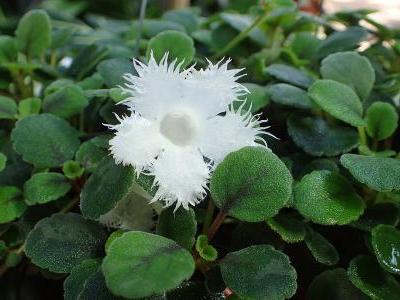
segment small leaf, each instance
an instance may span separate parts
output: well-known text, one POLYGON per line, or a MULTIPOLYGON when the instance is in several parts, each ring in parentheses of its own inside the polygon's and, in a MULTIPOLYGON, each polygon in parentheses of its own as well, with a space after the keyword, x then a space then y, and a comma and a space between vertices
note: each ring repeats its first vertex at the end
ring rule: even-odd
POLYGON ((85 282, 82 290, 79 294, 78 300, 90 300, 94 299, 99 300, 121 300, 123 299, 112 294, 106 285, 104 276, 101 270, 97 270, 95 273, 91 274, 85 282))
POLYGON ((108 88, 115 88, 119 86, 119 85, 123 86, 127 81, 122 76, 128 73, 133 75, 137 74, 133 66, 132 61, 124 58, 111 58, 113 59, 104 60, 97 66, 97 70, 101 76, 108 88))
POLYGON ((46 49, 50 47, 51 41, 51 25, 50 18, 44 10, 38 10, 34 9, 36 10, 31 10, 22 17, 15 32, 18 49, 22 52, 31 57, 38 57, 43 54, 46 49))
POLYGON ((82 89, 76 85, 70 85, 64 87, 53 93, 45 97, 43 101, 43 110, 46 112, 51 113, 60 117, 67 118, 77 114, 82 113, 83 109, 88 105, 88 100, 84 94, 82 89))
POLYGON ((13 142, 14 149, 22 156, 24 160, 31 163, 40 168, 53 167, 61 166, 64 162, 72 158, 79 145, 78 132, 65 121, 53 115, 47 114, 29 116, 17 122, 11 134, 11 138, 13 142))
MULTIPOLYGON (((252 113, 256 112, 267 105, 269 102, 269 97, 268 95, 265 87, 252 83, 244 83, 243 85, 249 90, 250 94, 246 94, 245 98, 246 100, 245 104, 242 109, 245 111, 251 110, 252 113)), ((233 103, 235 108, 236 109, 242 105, 244 103, 241 101, 237 101, 233 103)))
POLYGON ((336 300, 368 300, 368 297, 364 294, 351 283, 347 275, 346 270, 340 268, 328 270, 321 273, 315 277, 308 288, 306 296, 306 300, 319 300, 323 299, 336 300))
POLYGON ((352 221, 357 220, 364 210, 364 203, 354 190, 349 182, 345 178, 338 174, 330 171, 323 170, 313 172, 304 176, 299 183, 295 186, 294 193, 294 205, 304 217, 311 219, 313 222, 326 225, 342 225, 350 223, 352 221))
POLYGON ((397 112, 395 108, 391 104, 379 101, 374 103, 367 109, 366 113, 365 120, 367 124, 366 129, 369 136, 376 140, 383 140, 389 137, 394 134, 398 125, 398 121, 399 117, 397 112))
POLYGON ((339 254, 335 248, 327 239, 317 232, 316 232, 309 227, 308 226, 305 240, 307 247, 310 251, 315 259, 319 262, 326 265, 334 265, 338 263, 339 259, 339 254))
POLYGON ((85 220, 81 215, 73 213, 63 214, 58 213, 39 221, 27 237, 25 253, 31 259, 33 263, 43 268, 49 269, 51 272, 60 273, 67 273, 71 271, 73 267, 79 264, 86 259, 93 258, 100 256, 106 237, 104 229, 94 222, 85 220))
POLYGON ((285 242, 290 243, 294 243, 299 242, 304 240, 306 231, 305 232, 305 227, 303 222, 297 219, 293 216, 286 214, 279 214, 271 218, 267 218, 266 222, 272 230, 278 234, 285 242))
POLYGON ((365 100, 371 92, 375 79, 375 72, 371 64, 367 58, 360 55, 356 52, 350 51, 348 52, 339 52, 330 55, 323 60, 321 64, 321 74, 324 79, 330 79, 347 85, 354 89, 361 100, 365 100))
POLYGON ((0 35, 0 63, 13 62, 17 60, 17 58, 18 52, 15 38, 8 36, 4 35, 0 35))
POLYGON ((194 44, 192 39, 184 33, 178 31, 168 30, 158 34, 149 41, 147 49, 147 58, 149 59, 151 51, 153 51, 154 57, 157 62, 159 62, 167 51, 169 54, 168 58, 170 62, 177 58, 177 62, 181 62, 184 61, 182 67, 184 67, 189 64, 190 64, 193 59, 195 52, 194 44))
POLYGON ((378 261, 385 270, 392 273, 396 274, 400 274, 400 231, 393 226, 381 224, 373 228, 371 232, 371 241, 373 248, 378 261))
POLYGON ((176 211, 174 211, 174 208, 170 207, 162 211, 159 217, 156 233, 160 235, 173 240, 181 246, 189 250, 191 249, 195 241, 194 237, 197 229, 197 224, 194 211, 191 209, 187 210, 181 207, 176 211))
POLYGON ((323 80, 317 80, 309 89, 309 96, 325 111, 334 117, 340 120, 356 127, 366 125, 362 117, 363 111, 361 102, 357 95, 351 88, 344 84, 331 80, 325 79, 323 80))
POLYGON ((228 154, 215 170, 212 177, 210 187, 212 198, 218 207, 224 212, 243 221, 255 222, 264 220, 277 214, 279 210, 288 202, 291 194, 292 178, 290 173, 283 162, 274 154, 270 151, 259 147, 246 147, 239 150, 228 154))
POLYGON ((44 172, 35 174, 25 183, 24 188, 25 201, 29 205, 43 204, 52 201, 59 199, 63 196, 70 190, 71 186, 67 180, 62 174, 49 172, 49 173, 44 172))
POLYGON ((398 223, 400 217, 400 213, 399 209, 397 205, 393 203, 376 203, 376 204, 367 208, 362 216, 356 221, 350 224, 352 226, 359 229, 367 231, 371 231, 374 227, 380 224, 384 224, 396 226, 398 223))
POLYGON ((15 119, 17 114, 17 105, 14 100, 8 97, 4 96, 0 96, 0 119, 15 119))
POLYGON ((313 83, 313 79, 303 72, 293 67, 287 65, 279 64, 273 64, 268 66, 266 70, 268 74, 280 80, 299 87, 307 88, 313 83))
POLYGON ((313 107, 313 104, 306 91, 295 86, 283 83, 278 83, 280 84, 275 84, 268 87, 268 92, 271 96, 271 100, 279 104, 301 109, 309 109, 313 107))
POLYGON ((22 198, 22 192, 17 188, 13 186, 0 186, 0 224, 7 223, 14 220, 22 215, 25 211, 27 207, 22 198))
POLYGON ((124 234, 113 242, 109 248, 106 256, 103 261, 102 268, 108 288, 116 295, 128 298, 138 298, 161 294, 176 287, 183 281, 191 277, 195 269, 195 265, 190 252, 180 246, 173 241, 157 235, 136 231, 131 231, 124 234))
POLYGON ((215 261, 218 257, 218 253, 216 249, 211 245, 209 243, 207 236, 203 234, 202 234, 198 236, 198 237, 195 244, 195 248, 198 253, 200 257, 207 261, 215 261))
POLYGON ((18 107, 18 119, 22 119, 28 116, 37 114, 41 111, 42 102, 40 98, 33 97, 31 98, 27 98, 20 101, 18 107))
POLYGON ((111 157, 107 157, 102 160, 86 183, 81 193, 81 210, 84 217, 94 220, 98 220, 101 215, 103 215, 113 209, 122 198, 128 194, 129 189, 133 183, 134 179, 134 169, 130 167, 124 167, 120 165, 116 165, 114 161, 111 157))
POLYGON ((268 245, 256 245, 234 252, 227 254, 220 262, 221 274, 226 285, 236 294, 243 298, 258 299, 286 299, 290 298, 295 294, 297 286, 296 280, 297 278, 296 270, 291 266, 288 256, 268 245))
POLYGON ((340 159, 341 164, 353 175, 356 180, 366 185, 374 190, 384 192, 389 192, 393 190, 400 190, 400 160, 392 158, 367 156, 352 154, 343 154, 340 159))
POLYGON ((65 176, 69 179, 74 179, 78 178, 82 176, 84 172, 84 168, 82 168, 78 162, 72 160, 65 162, 63 165, 63 172, 65 176))
POLYGON ((104 139, 100 135, 94 138, 84 142, 80 146, 76 153, 75 157, 77 162, 81 164, 88 172, 93 172, 98 164, 108 153, 107 143, 104 148, 101 144, 104 139))
POLYGON ((288 132, 296 145, 301 148, 307 153, 316 156, 336 156, 339 154, 347 152, 357 147, 359 141, 357 131, 352 128, 342 126, 328 123, 323 119, 319 117, 312 117, 295 113, 290 116, 287 122, 288 132))
POLYGON ((83 289, 85 284, 88 279, 92 274, 96 273, 100 266, 101 265, 99 261, 95 259, 90 259, 82 261, 78 266, 77 264, 71 271, 70 275, 65 279, 64 284, 64 300, 75 300, 79 299, 79 295, 83 289))
POLYGON ((352 260, 347 271, 350 281, 358 288, 373 299, 377 299, 392 300, 394 295, 400 295, 400 285, 393 276, 383 271, 379 265, 373 257, 365 255, 360 255, 352 260))

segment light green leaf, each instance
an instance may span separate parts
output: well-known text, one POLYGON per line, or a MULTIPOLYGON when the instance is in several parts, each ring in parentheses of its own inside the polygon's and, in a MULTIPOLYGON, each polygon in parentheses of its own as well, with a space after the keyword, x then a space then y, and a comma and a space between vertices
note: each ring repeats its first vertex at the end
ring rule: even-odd
POLYGON ((218 207, 224 212, 240 220, 252 222, 262 221, 277 214, 279 210, 288 202, 292 191, 292 178, 290 173, 283 162, 274 154, 269 150, 259 147, 246 147, 239 150, 228 154, 217 167, 212 176, 210 187, 212 198, 218 207))
POLYGON ((84 168, 82 168, 78 162, 71 160, 66 162, 65 162, 62 169, 65 176, 69 179, 74 179, 78 178, 82 176, 84 172, 84 168))
POLYGON ((392 273, 396 274, 400 274, 400 231, 393 226, 389 225, 380 224, 372 229, 371 234, 371 241, 373 249, 378 261, 385 270, 392 273))
POLYGON ((373 299, 392 300, 394 295, 400 295, 400 285, 393 276, 383 271, 380 266, 373 257, 365 255, 359 255, 351 261, 347 271, 350 281, 358 288, 373 299))
POLYGON ((376 140, 382 140, 386 139, 395 133, 398 123, 399 116, 394 106, 388 103, 377 101, 379 102, 375 102, 367 109, 365 119, 367 125, 366 128, 368 135, 376 140))
POLYGON ((28 116, 38 114, 40 111, 42 104, 42 102, 40 98, 33 97, 31 98, 27 98, 20 101, 18 105, 18 119, 22 119, 28 116))
POLYGON ((191 249, 195 241, 194 235, 196 234, 197 224, 194 211, 191 209, 187 210, 182 207, 175 211, 173 207, 165 209, 160 214, 156 230, 157 234, 173 240, 181 246, 189 250, 191 249))
POLYGON ((227 254, 220 262, 221 274, 226 285, 236 294, 245 299, 286 299, 290 298, 295 294, 297 286, 296 280, 297 278, 296 270, 291 266, 288 256, 268 245, 256 245, 234 252, 227 254))
POLYGON ((268 66, 266 70, 268 74, 280 80, 299 87, 308 88, 312 84, 314 80, 305 73, 293 67, 287 65, 279 64, 273 64, 268 66))
POLYGON ((313 172, 304 176, 299 183, 295 186, 294 195, 294 204, 301 214, 305 217, 316 223, 327 225, 341 225, 350 223, 352 221, 357 220, 364 210, 364 203, 354 190, 349 182, 345 178, 338 174, 330 171, 323 170, 313 172))
POLYGON ((8 36, 4 35, 0 35, 0 63, 8 62, 12 62, 17 60, 18 51, 17 50, 16 42, 15 38, 8 36))
POLYGON ((4 154, 0 152, 0 172, 4 170, 6 166, 7 162, 7 156, 4 154))
POLYGON ((366 185, 375 191, 388 192, 395 190, 400 190, 400 160, 392 158, 367 156, 352 154, 343 154, 340 159, 341 164, 353 175, 356 180, 366 185))
POLYGON ((309 89, 309 96, 325 111, 334 117, 340 120, 356 127, 365 125, 363 118, 363 110, 361 102, 356 93, 351 88, 344 84, 331 80, 325 79, 316 81, 309 89))
POLYGON ((11 138, 13 142, 14 149, 22 156, 24 160, 31 163, 40 168, 53 167, 61 166, 64 162, 72 158, 79 145, 78 132, 65 121, 53 115, 47 114, 29 116, 17 122, 11 134, 11 138))
POLYGON ((321 74, 324 79, 330 79, 347 85, 354 89, 361 100, 366 100, 373 87, 375 79, 375 72, 371 64, 367 58, 360 55, 357 52, 350 51, 346 52, 340 52, 332 54, 327 57, 322 61, 320 70, 321 74))
POLYGON ((268 93, 270 94, 271 100, 279 104, 301 109, 309 109, 314 106, 306 91, 302 89, 295 86, 283 83, 278 83, 280 84, 275 84, 268 87, 268 93))
POLYGON ((173 61, 175 58, 179 62, 184 61, 182 67, 184 67, 189 64, 190 64, 193 59, 195 52, 194 44, 192 39, 184 33, 178 31, 168 30, 158 34, 149 41, 147 49, 147 57, 149 60, 151 51, 153 51, 153 55, 157 62, 161 62, 160 61, 166 52, 170 52, 168 57, 169 61, 173 61))
POLYGON ((17 105, 14 100, 8 97, 4 96, 0 96, 0 119, 15 119, 17 114, 17 105))
POLYGON ((86 259, 100 257, 106 237, 105 231, 101 226, 94 222, 85 220, 80 214, 70 213, 64 214, 58 213, 40 220, 29 234, 27 238, 25 252, 34 264, 56 273, 67 273, 71 271, 73 267, 79 264, 86 259))
POLYGON ((25 211, 27 207, 22 198, 22 192, 17 188, 13 186, 0 186, 0 224, 6 223, 14 220, 22 215, 25 211))
POLYGON ((30 57, 38 57, 43 54, 46 49, 50 47, 51 43, 51 25, 50 18, 44 10, 38 10, 34 9, 26 13, 21 19, 15 32, 18 49, 25 54, 30 57))
POLYGON ((357 131, 352 128, 342 126, 328 123, 322 118, 303 115, 296 113, 290 116, 287 122, 288 132, 296 145, 301 148, 307 153, 316 156, 336 156, 339 154, 347 152, 357 147, 359 141, 357 131))
POLYGON ((24 193, 26 204, 31 205, 42 204, 59 199, 63 196, 70 190, 71 186, 67 179, 63 175, 59 173, 47 172, 42 173, 36 173, 25 183, 24 188, 24 193))
POLYGON ((124 234, 112 242, 103 261, 102 268, 108 288, 116 295, 128 298, 141 298, 164 293, 176 287, 183 281, 191 277, 195 269, 194 261, 190 252, 183 248, 173 241, 157 235, 136 231, 131 231, 124 234))

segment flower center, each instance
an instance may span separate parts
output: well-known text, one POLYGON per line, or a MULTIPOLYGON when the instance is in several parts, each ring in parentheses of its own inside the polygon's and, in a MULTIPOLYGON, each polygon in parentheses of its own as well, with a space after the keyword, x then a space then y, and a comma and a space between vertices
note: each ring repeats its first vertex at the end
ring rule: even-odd
POLYGON ((195 121, 191 116, 186 113, 182 112, 172 112, 166 115, 165 115, 160 124, 160 132, 174 144, 179 146, 183 146, 188 145, 193 138, 197 132, 197 125, 195 121))

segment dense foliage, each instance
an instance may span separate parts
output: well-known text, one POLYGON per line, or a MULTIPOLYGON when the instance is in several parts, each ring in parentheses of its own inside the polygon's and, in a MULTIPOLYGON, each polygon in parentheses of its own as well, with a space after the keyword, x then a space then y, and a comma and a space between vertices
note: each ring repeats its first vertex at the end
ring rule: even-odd
POLYGON ((139 2, 127 9, 129 1, 116 1, 113 8, 103 0, 93 7, 88 1, 47 1, 18 18, 1 19, 0 31, 0 299, 115 299, 290 299, 397 299, 400 294, 400 210, 400 143, 398 125, 400 93, 400 31, 388 28, 371 20, 368 9, 318 17, 299 11, 292 0, 250 1, 231 1, 224 9, 206 1, 198 1, 198 7, 163 12, 157 1, 150 1, 145 20, 131 20, 132 15, 138 15, 139 2), (246 68, 247 75, 239 80, 250 90, 247 107, 269 119, 270 132, 279 138, 265 137, 272 152, 256 147, 247 147, 231 153, 216 167, 209 184, 209 192, 205 200, 188 210, 163 207, 162 202, 148 204, 157 189, 149 176, 136 176, 134 168, 116 164, 110 155, 108 142, 113 133, 103 125, 118 123, 116 115, 127 113, 125 106, 115 105, 126 97, 118 86, 124 84, 123 73, 136 73, 130 59, 148 60, 151 49, 158 60, 168 51, 171 58, 185 59, 185 65, 206 66, 206 58, 216 62, 224 57, 232 57, 231 67, 246 68))

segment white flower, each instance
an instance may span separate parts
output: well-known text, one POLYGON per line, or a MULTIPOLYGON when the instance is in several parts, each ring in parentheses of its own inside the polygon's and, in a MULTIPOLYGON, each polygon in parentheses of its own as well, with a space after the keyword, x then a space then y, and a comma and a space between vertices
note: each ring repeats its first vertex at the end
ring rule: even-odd
POLYGON ((132 95, 123 102, 130 108, 131 116, 119 118, 120 124, 109 127, 117 131, 115 135, 110 141, 110 150, 117 163, 134 166, 139 173, 155 176, 154 184, 159 188, 152 201, 164 200, 167 207, 175 203, 177 209, 180 205, 186 209, 202 200, 206 194, 207 184, 212 168, 217 164, 229 153, 246 146, 255 146, 259 140, 266 148, 265 140, 260 136, 267 127, 263 126, 266 121, 260 121, 257 116, 252 116, 250 112, 243 112, 243 105, 234 111, 232 103, 248 93, 248 89, 235 81, 242 76, 237 74, 243 70, 227 68, 229 60, 215 64, 210 63, 206 69, 197 70, 192 67, 181 72, 182 63, 178 64, 174 61, 168 65, 166 53, 158 65, 152 54, 148 66, 134 59, 134 67, 139 75, 126 74, 122 77, 128 82, 123 90, 132 95))

